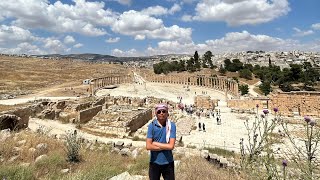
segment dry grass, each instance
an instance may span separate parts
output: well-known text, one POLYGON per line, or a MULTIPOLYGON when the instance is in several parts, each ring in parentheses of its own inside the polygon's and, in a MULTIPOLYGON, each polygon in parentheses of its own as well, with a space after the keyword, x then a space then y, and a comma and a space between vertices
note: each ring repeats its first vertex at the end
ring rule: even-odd
POLYGON ((113 70, 120 70, 121 73, 125 73, 129 72, 122 66, 113 64, 107 64, 93 63, 69 60, 55 60, 31 58, 10 57, 4 56, 0 56, 0 94, 23 94, 32 92, 35 93, 39 91, 48 90, 49 95, 63 95, 68 96, 81 93, 86 93, 87 86, 81 86, 81 88, 77 88, 77 86, 81 85, 83 80, 92 78, 103 77, 112 74, 116 74, 113 70), (49 89, 53 87, 63 92, 59 93, 49 89))
MULTIPOLYGON (((61 141, 47 137, 47 136, 25 131, 18 133, 11 133, 11 136, 6 141, 1 142, 0 151, 0 157, 4 159, 4 162, 0 162, 0 177, 2 178, 6 177, 9 179, 21 179, 22 176, 27 176, 27 179, 69 179, 72 177, 77 176, 81 179, 104 179, 107 177, 111 177, 126 171, 130 171, 138 174, 145 173, 145 168, 141 167, 149 164, 144 165, 140 163, 148 160, 142 160, 147 156, 142 156, 135 160, 131 158, 118 155, 109 152, 109 147, 105 145, 103 146, 99 145, 99 147, 103 147, 102 150, 98 150, 94 151, 82 149, 80 152, 81 159, 81 163, 68 163, 67 158, 65 144, 61 141), (48 150, 40 152, 36 150, 33 154, 29 149, 34 148, 41 143, 46 143, 48 146, 48 150), (42 154, 47 154, 48 157, 36 163, 34 163, 35 158, 42 154), (66 175, 61 174, 60 171, 68 167, 71 172, 66 175), (22 163, 30 163, 30 165, 24 169, 18 165, 22 163), (19 158, 12 162, 7 161, 18 154, 19 158), (19 146, 18 143, 21 140, 26 140, 25 144, 19 146), (21 148, 20 152, 13 150, 17 147, 21 148), (21 174, 18 176, 15 174, 21 174)), ((98 144, 93 146, 98 147, 98 144)))
MULTIPOLYGON (((0 177, 6 177, 9 179, 60 179, 107 179, 123 172, 127 171, 132 175, 139 175, 148 176, 149 158, 147 151, 143 151, 136 159, 130 157, 126 157, 110 152, 110 146, 98 144, 93 144, 96 150, 87 150, 82 148, 80 152, 81 160, 79 163, 71 163, 67 161, 65 148, 65 144, 61 141, 47 137, 47 136, 25 131, 16 134, 12 133, 11 138, 0 145, 0 156, 6 160, 0 163, 0 177), (20 157, 14 161, 10 163, 7 161, 10 157, 18 155, 12 150, 19 145, 17 143, 21 140, 26 140, 26 144, 18 146, 23 150, 19 153, 20 157), (29 148, 35 148, 38 143, 44 143, 48 144, 48 151, 42 152, 30 153, 29 148), (34 164, 35 157, 41 154, 47 154, 48 157, 34 164), (60 171, 67 168, 70 170, 68 174, 62 174, 60 171), (30 163, 30 165, 26 167, 18 166, 22 163, 30 163), (98 151, 97 147, 102 147, 102 149, 98 151)), ((219 168, 200 157, 195 157, 187 158, 183 156, 179 157, 175 156, 176 159, 181 161, 181 162, 176 171, 176 179, 192 180, 193 179, 217 179, 221 180, 234 179, 245 179, 244 176, 231 169, 223 169, 219 168)))
POLYGON ((215 180, 213 179, 220 180, 240 180, 245 179, 245 177, 237 172, 234 171, 230 169, 222 169, 215 166, 204 159, 199 157, 192 157, 194 158, 185 159, 182 161, 176 173, 176 179, 191 180, 215 180))

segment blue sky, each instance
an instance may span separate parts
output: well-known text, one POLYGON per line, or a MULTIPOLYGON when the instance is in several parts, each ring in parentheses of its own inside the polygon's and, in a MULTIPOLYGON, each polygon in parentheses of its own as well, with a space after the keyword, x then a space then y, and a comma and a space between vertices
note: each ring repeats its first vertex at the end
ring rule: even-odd
POLYGON ((47 54, 58 53, 62 54, 81 53, 95 53, 119 56, 145 56, 163 54, 194 54, 195 50, 202 54, 209 50, 215 54, 252 50, 275 51, 290 51, 294 50, 320 52, 320 15, 319 10, 320 0, 156 0, 63 0, 59 1, 51 0, 3 0, 0 4, 0 53, 13 54, 47 54))

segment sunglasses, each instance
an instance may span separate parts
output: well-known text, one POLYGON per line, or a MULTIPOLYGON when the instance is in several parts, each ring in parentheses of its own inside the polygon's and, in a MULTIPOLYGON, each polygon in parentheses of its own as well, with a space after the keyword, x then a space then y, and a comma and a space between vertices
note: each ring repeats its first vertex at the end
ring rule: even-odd
POLYGON ((161 114, 162 111, 163 114, 166 113, 168 112, 165 110, 159 110, 158 109, 157 114, 161 114))

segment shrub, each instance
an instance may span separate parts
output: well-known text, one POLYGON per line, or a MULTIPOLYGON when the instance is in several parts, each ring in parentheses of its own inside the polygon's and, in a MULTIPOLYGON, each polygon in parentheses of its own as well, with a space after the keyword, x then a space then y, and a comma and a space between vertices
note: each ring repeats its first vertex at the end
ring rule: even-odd
POLYGON ((79 162, 80 160, 80 153, 79 155, 80 148, 81 148, 79 139, 77 137, 77 132, 76 130, 73 132, 68 132, 66 138, 66 142, 67 160, 70 162, 79 162))

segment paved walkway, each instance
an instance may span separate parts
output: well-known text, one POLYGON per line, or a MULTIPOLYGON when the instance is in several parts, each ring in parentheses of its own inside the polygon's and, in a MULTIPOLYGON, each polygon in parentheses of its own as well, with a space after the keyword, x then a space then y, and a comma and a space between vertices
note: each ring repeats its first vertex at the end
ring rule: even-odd
MULTIPOLYGON (((210 118, 204 117, 199 118, 193 115, 196 120, 195 124, 198 129, 191 131, 190 135, 183 136, 183 141, 185 145, 195 146, 201 149, 204 145, 207 147, 217 147, 225 149, 232 150, 236 152, 240 152, 239 147, 240 149, 239 143, 241 138, 246 138, 247 134, 247 131, 244 125, 244 120, 240 119, 238 114, 232 113, 231 112, 230 108, 226 107, 226 103, 221 100, 217 109, 220 109, 221 124, 218 126, 215 113, 215 117, 210 116, 210 118), (198 125, 199 121, 201 124, 205 123, 205 131, 199 130, 198 125)), ((253 121, 253 115, 244 115, 252 119, 249 121, 253 121)))

